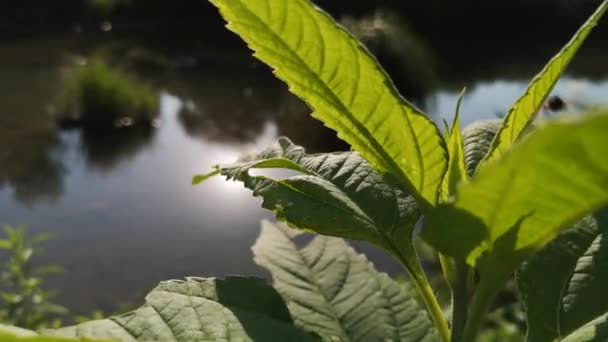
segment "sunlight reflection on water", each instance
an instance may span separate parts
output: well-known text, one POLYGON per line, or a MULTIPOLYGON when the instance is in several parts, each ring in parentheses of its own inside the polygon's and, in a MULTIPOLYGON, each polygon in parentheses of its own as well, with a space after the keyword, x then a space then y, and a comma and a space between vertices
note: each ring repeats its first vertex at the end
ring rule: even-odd
MULTIPOLYGON (((57 238, 47 244, 44 261, 64 265, 66 273, 52 279, 49 285, 59 289, 59 300, 78 312, 99 308, 114 311, 120 303, 142 295, 160 280, 188 276, 224 276, 230 274, 266 275, 253 261, 250 249, 258 234, 260 218, 272 219, 272 214, 260 208, 261 200, 253 197, 240 183, 224 181, 221 177, 215 177, 198 186, 190 185, 192 175, 206 172, 215 164, 233 162, 242 154, 262 149, 274 143, 282 128, 269 116, 263 116, 254 137, 248 141, 211 139, 202 134, 188 134, 184 125, 178 118, 184 104, 179 97, 163 91, 160 103, 161 125, 135 149, 115 150, 121 156, 99 161, 83 153, 83 142, 78 131, 60 133, 61 147, 56 153, 62 164, 62 193, 53 200, 26 204, 16 200, 10 184, 0 188, 0 216, 3 223, 16 224, 27 223, 36 231, 51 231, 57 238)), ((525 88, 525 82, 497 81, 472 86, 463 102, 462 119, 464 125, 480 118, 491 118, 507 109, 512 102, 525 88)), ((604 101, 608 90, 608 81, 594 82, 565 78, 555 90, 566 99, 592 103, 604 101)), ((428 100, 429 112, 443 114, 449 119, 458 94, 454 91, 439 91, 428 100)), ((396 274, 400 270, 389 257, 373 248, 356 244, 360 248, 367 251, 380 269, 396 274)), ((212 104, 207 111, 233 107, 221 104, 232 99, 210 99, 203 94, 199 104, 204 106, 207 99, 212 104)), ((292 175, 272 170, 254 172, 279 177, 292 175)), ((214 119, 233 114, 227 111, 217 115, 214 119)), ((233 118, 233 125, 248 125, 233 118)), ((317 134, 302 130, 304 136, 317 134)), ((246 111, 239 118, 248 118, 246 111)), ((299 122, 292 129, 299 130, 299 122)))

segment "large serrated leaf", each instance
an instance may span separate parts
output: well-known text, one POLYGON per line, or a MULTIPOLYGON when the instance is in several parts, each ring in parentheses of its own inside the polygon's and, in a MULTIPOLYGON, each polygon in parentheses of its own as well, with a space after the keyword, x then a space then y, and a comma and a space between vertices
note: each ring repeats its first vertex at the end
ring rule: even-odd
POLYGON ((597 114, 574 120, 554 122, 539 128, 502 158, 500 162, 490 164, 480 170, 470 182, 459 187, 454 202, 439 206, 434 214, 426 218, 429 226, 422 230, 423 237, 441 252, 478 267, 481 278, 480 286, 499 286, 525 258, 548 242, 565 228, 608 202, 608 160, 605 156, 605 148, 608 144, 608 115, 597 114))
POLYGON ((304 247, 298 247, 295 238, 301 233, 280 225, 263 222, 261 235, 253 248, 256 263, 268 269, 272 274, 274 285, 284 298, 297 326, 327 338, 331 337, 346 341, 437 341, 438 337, 434 327, 427 315, 414 298, 415 294, 407 292, 404 288, 391 280, 387 275, 378 273, 363 255, 358 254, 341 239, 317 236, 304 247))
POLYGON ((262 197, 264 207, 275 212, 279 220, 288 222, 291 226, 320 234, 360 240, 371 242, 399 255, 399 259, 410 258, 409 263, 416 262, 411 241, 413 228, 420 215, 414 198, 406 193, 396 181, 390 179, 390 175, 383 176, 372 168, 369 163, 356 152, 343 152, 307 155, 303 148, 295 145, 286 138, 279 138, 278 142, 266 150, 248 157, 234 164, 219 166, 219 172, 229 178, 241 181, 258 196, 262 197), (303 173, 283 179, 273 179, 262 176, 253 176, 248 172, 253 168, 274 168, 277 167, 287 168, 303 173))
POLYGON ((446 153, 443 140, 436 125, 423 113, 400 96, 388 76, 364 47, 329 16, 314 6, 307 0, 212 0, 228 23, 227 27, 242 37, 255 52, 255 56, 275 69, 275 74, 290 86, 291 91, 307 102, 314 110, 313 116, 322 121, 381 171, 391 173, 412 190, 423 205, 432 205, 436 203, 438 191, 446 166, 446 153))
POLYGON ((589 34, 598 23, 601 18, 608 8, 608 0, 604 0, 597 10, 581 28, 576 33, 570 42, 553 58, 548 63, 538 75, 533 79, 525 92, 513 105, 506 116, 502 127, 492 143, 492 147, 489 151, 487 156, 482 163, 494 161, 498 160, 522 134, 527 126, 532 122, 536 114, 541 108, 545 100, 589 34))
POLYGON ((260 279, 239 277, 231 277, 224 279, 187 278, 184 282, 176 280, 163 282, 147 295, 145 305, 127 314, 106 319, 87 322, 71 327, 42 331, 46 334, 59 336, 99 338, 123 341, 268 341, 318 341, 318 337, 302 331, 294 326, 287 308, 278 293, 260 279))
POLYGON ((604 210, 593 216, 584 219, 571 229, 565 232, 526 262, 518 273, 518 282, 527 313, 528 327, 527 340, 532 342, 549 342, 561 337, 565 336, 608 311, 608 298, 605 294, 608 283, 608 217, 608 211, 604 210))

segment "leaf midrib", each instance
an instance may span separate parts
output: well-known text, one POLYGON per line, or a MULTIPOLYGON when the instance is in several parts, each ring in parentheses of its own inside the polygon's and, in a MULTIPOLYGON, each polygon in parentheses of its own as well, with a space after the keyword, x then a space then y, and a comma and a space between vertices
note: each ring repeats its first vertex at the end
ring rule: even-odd
MULTIPOLYGON (((277 180, 270 178, 262 176, 258 176, 254 178, 267 180, 281 185, 299 194, 312 200, 312 202, 318 202, 333 208, 347 215, 352 215, 353 213, 345 208, 335 205, 333 201, 325 201, 311 195, 296 188, 285 182, 285 181, 289 181, 289 178, 285 180, 277 180)), ((369 226, 373 228, 372 231, 378 235, 379 231, 376 226, 375 221, 368 216, 360 207, 358 204, 353 201, 351 201, 361 213, 354 213, 358 215, 357 216, 362 218, 369 226)), ((336 187, 341 193, 347 195, 341 189, 336 186, 336 187)), ((350 199, 349 195, 344 197, 346 197, 350 199)), ((328 181, 331 184, 335 186, 334 184, 328 181)), ((321 178, 325 180, 324 178, 320 177, 321 178)))
MULTIPOLYGON (((326 177, 322 175, 316 170, 303 164, 304 159, 314 159, 315 157, 324 156, 324 160, 317 165, 320 166, 324 165, 329 154, 339 156, 343 154, 347 154, 344 158, 343 164, 356 152, 335 152, 324 154, 321 153, 301 156, 298 160, 294 160, 284 157, 280 157, 263 159, 255 163, 273 159, 283 159, 292 162, 306 170, 309 175, 318 177, 332 184, 344 195, 351 200, 352 204, 356 206, 359 211, 363 214, 363 218, 370 226, 374 227, 373 231, 376 232, 377 236, 382 238, 387 245, 396 248, 391 242, 391 236, 398 227, 399 213, 398 195, 396 189, 390 185, 390 187, 395 203, 394 207, 392 224, 388 226, 385 233, 380 224, 373 219, 357 202, 353 200, 351 196, 341 187, 334 183, 335 174, 331 177, 326 177)), ((268 177, 258 176, 253 178, 268 180, 282 185, 311 199, 316 200, 317 198, 309 195, 285 183, 285 180, 276 180, 268 177)), ((336 206, 332 202, 318 201, 331 206, 344 213, 349 214, 351 213, 344 208, 336 206)), ((337 169, 336 174, 342 168, 337 169)))
MULTIPOLYGON (((309 276, 309 280, 323 298, 327 304, 328 310, 331 313, 338 324, 337 324, 343 336, 349 340, 344 342, 349 342, 351 339, 344 327, 342 320, 337 313, 334 308, 331 301, 322 290, 315 277, 312 271, 312 267, 309 265, 304 256, 291 239, 291 238, 280 229, 276 230, 289 242, 298 257, 301 261, 303 265, 306 265, 309 276)), ((278 266, 282 269, 284 267, 278 266)))

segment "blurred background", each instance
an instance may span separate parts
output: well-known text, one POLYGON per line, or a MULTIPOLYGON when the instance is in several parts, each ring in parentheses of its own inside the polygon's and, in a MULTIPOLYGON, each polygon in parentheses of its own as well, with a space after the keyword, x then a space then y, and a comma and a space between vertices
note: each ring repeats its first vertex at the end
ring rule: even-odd
MULTIPOLYGON (((33 232, 52 232, 54 239, 46 243, 40 262, 62 265, 66 271, 49 279, 46 285, 57 292, 56 301, 77 314, 87 314, 98 309, 111 313, 141 302, 145 294, 160 280, 190 276, 221 276, 231 274, 266 275, 253 264, 250 248, 259 232, 259 219, 273 217, 260 208, 260 202, 238 184, 215 179, 195 188, 190 185, 192 174, 206 172, 214 164, 234 161, 240 154, 269 145, 281 134, 314 152, 349 148, 309 115, 310 110, 275 79, 269 69, 256 61, 238 37, 225 29, 216 9, 204 0, 4 0, 0 12, 0 225, 28 224, 33 232)), ((531 79, 599 5, 599 0, 424 1, 384 0, 314 0, 362 40, 375 53, 404 96, 427 111, 436 120, 451 118, 460 89, 468 87, 460 118, 465 125, 477 119, 501 117, 531 79)), ((603 22, 592 35, 554 91, 572 108, 608 103, 608 22, 603 22)), ((399 268, 375 249, 358 243, 357 247, 367 252, 380 269, 399 276, 399 268)))

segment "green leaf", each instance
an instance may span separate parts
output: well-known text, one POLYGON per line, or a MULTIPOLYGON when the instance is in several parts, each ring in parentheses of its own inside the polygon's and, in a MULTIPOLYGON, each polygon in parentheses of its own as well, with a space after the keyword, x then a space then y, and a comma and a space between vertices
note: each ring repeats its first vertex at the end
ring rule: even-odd
POLYGON ((480 286, 499 286, 524 259, 547 243, 562 230, 608 202, 608 160, 605 156, 605 148, 608 144, 608 115, 589 115, 578 120, 554 122, 537 129, 498 162, 490 164, 480 170, 470 182, 459 187, 453 202, 438 207, 435 213, 427 217, 428 226, 422 232, 423 237, 441 252, 478 267, 481 279, 480 286))
POLYGON ((462 133, 463 137, 464 153, 468 176, 473 176, 476 170, 478 165, 487 153, 490 147, 492 141, 500 128, 502 124, 500 120, 482 120, 474 122, 465 128, 462 133))
POLYGON ((603 342, 608 340, 608 313, 607 313, 590 322, 584 326, 572 333, 562 340, 562 342, 603 342))
POLYGON ((6 239, 0 239, 0 249, 10 249, 12 245, 11 241, 6 239))
POLYGON ((514 104, 506 116, 502 127, 493 142, 490 150, 483 163, 498 160, 522 134, 526 128, 533 120, 536 114, 541 108, 545 100, 589 34, 598 23, 598 22, 608 8, 608 0, 604 0, 597 10, 588 20, 576 33, 569 43, 553 58, 548 63, 538 75, 533 79, 525 92, 514 104))
POLYGON ((242 37, 254 51, 257 58, 274 68, 275 74, 289 85, 292 92, 307 102, 314 110, 313 116, 334 130, 377 169, 392 174, 414 191, 423 206, 434 205, 447 163, 444 142, 436 125, 424 113, 402 98, 396 90, 392 82, 376 61, 362 45, 328 15, 314 6, 307 0, 212 0, 228 23, 227 27, 242 37))
POLYGON ((413 197, 409 196, 389 175, 383 176, 376 171, 357 152, 344 152, 308 155, 302 147, 295 145, 286 138, 279 138, 278 142, 263 152, 248 157, 234 164, 220 166, 219 171, 230 179, 241 181, 258 196, 263 198, 263 207, 275 212, 279 220, 288 222, 291 226, 320 234, 367 241, 378 245, 400 256, 405 255, 415 259, 411 240, 413 228, 420 215, 413 197), (248 172, 253 168, 274 168, 276 167, 288 168, 302 173, 283 179, 273 179, 263 176, 253 176, 248 172))
POLYGON ((528 328, 527 341, 551 341, 568 334, 608 311, 608 299, 605 295, 605 290, 608 286, 608 215, 608 211, 604 210, 583 220, 570 230, 566 231, 527 261, 518 273, 518 283, 527 312, 528 328))
POLYGON ((192 185, 197 185, 212 177, 217 175, 219 173, 215 170, 206 174, 202 174, 193 176, 192 183, 192 185))
POLYGON ((458 100, 457 107, 452 126, 448 139, 447 146, 449 153, 448 168, 443 180, 442 187, 442 199, 446 200, 450 195, 455 193, 456 187, 460 182, 468 180, 467 166, 466 165, 463 138, 459 121, 459 109, 465 91, 464 89, 458 100))
POLYGON ((367 259, 362 255, 358 254, 341 239, 317 236, 304 246, 296 240, 301 233, 280 225, 263 222, 261 235, 253 248, 256 263, 270 271, 274 281, 274 286, 284 298, 297 326, 326 338, 333 337, 345 341, 437 341, 438 337, 433 324, 415 299, 415 294, 407 291, 384 274, 378 273, 367 259))
POLYGON ((319 341, 316 337, 295 327, 284 302, 276 291, 259 279, 239 277, 231 277, 224 279, 187 278, 184 282, 176 280, 161 282, 146 298, 146 304, 130 313, 101 320, 91 321, 71 327, 42 331, 47 334, 70 337, 84 337, 114 339, 122 341, 262 341, 319 341))

